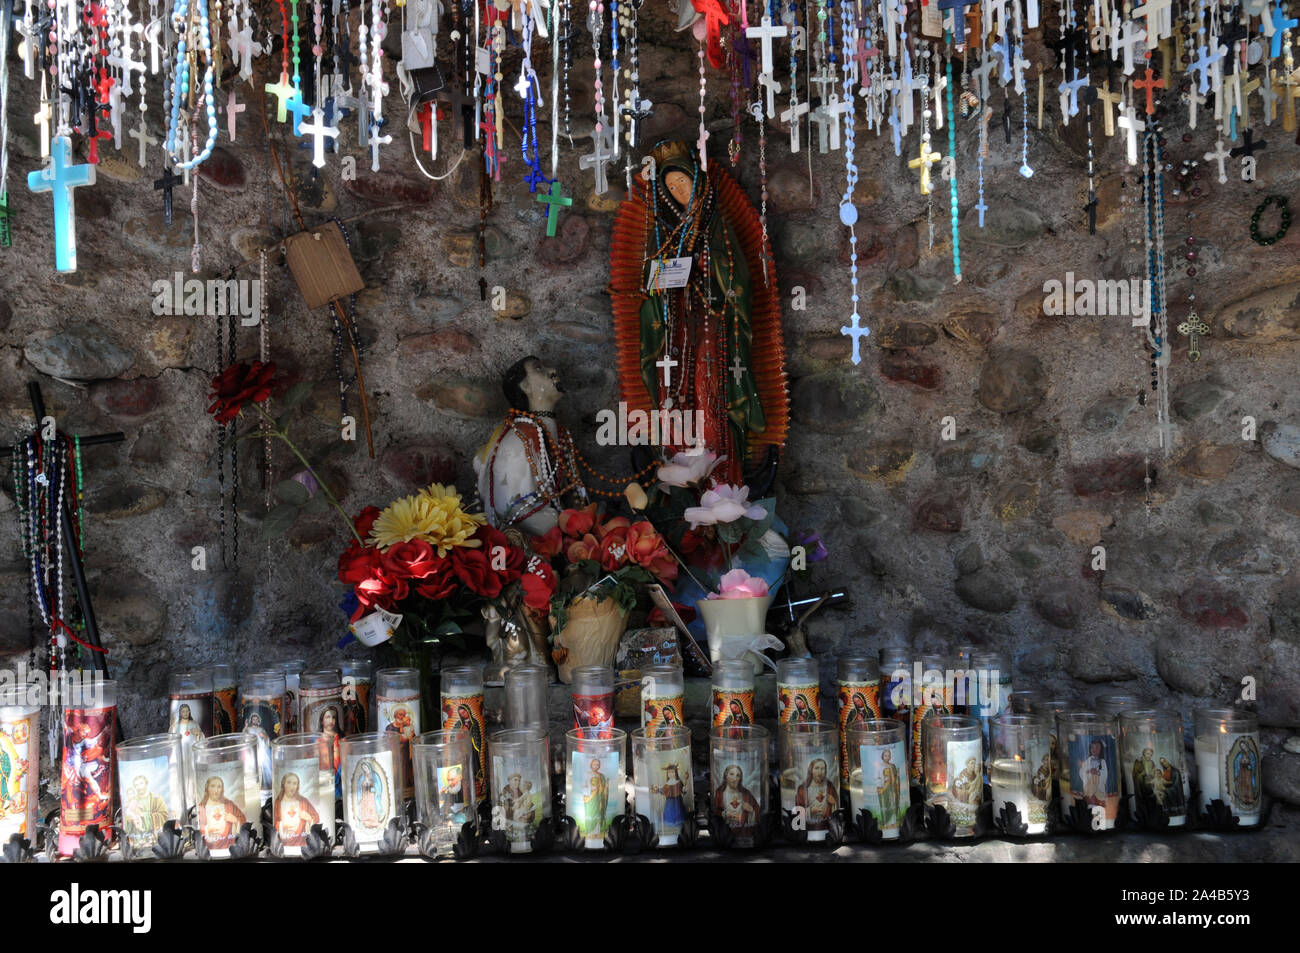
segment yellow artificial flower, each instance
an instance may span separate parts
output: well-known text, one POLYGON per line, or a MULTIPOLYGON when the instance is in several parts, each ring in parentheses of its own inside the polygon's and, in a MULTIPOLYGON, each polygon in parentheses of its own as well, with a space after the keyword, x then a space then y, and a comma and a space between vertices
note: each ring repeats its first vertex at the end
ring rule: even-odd
POLYGON ((383 550, 397 543, 414 540, 427 541, 442 558, 454 547, 478 548, 482 542, 471 538, 486 519, 480 514, 467 514, 460 507, 461 498, 454 488, 434 484, 415 495, 397 500, 381 513, 372 527, 370 543, 383 550))
POLYGON ((420 496, 398 498, 382 511, 372 526, 369 543, 384 551, 393 545, 418 539, 428 540, 438 528, 438 513, 435 506, 428 500, 420 496))

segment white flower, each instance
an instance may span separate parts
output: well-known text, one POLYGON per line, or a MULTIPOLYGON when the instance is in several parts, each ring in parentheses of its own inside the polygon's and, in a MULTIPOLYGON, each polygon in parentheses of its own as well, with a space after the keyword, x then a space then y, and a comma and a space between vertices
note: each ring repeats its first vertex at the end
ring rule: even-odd
POLYGON ((705 492, 702 497, 700 506, 687 508, 683 514, 693 530, 699 526, 733 522, 742 517, 747 517, 753 520, 760 520, 766 515, 766 511, 761 505, 748 503, 749 488, 745 486, 738 487, 727 484, 720 484, 715 488, 705 492))
POLYGON ((720 464, 727 459, 725 455, 720 457, 711 452, 682 452, 676 454, 670 462, 659 468, 657 475, 662 488, 674 486, 685 487, 703 481, 720 464))

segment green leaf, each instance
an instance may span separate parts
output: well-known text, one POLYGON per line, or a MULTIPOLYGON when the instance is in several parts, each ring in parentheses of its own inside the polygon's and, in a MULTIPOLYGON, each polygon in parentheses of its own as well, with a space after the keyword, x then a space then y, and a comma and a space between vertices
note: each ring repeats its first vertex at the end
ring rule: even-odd
POLYGON ((443 619, 433 630, 433 634, 439 636, 458 635, 464 632, 463 628, 457 623, 449 619, 443 619))
POLYGON ((275 488, 275 496, 284 503, 297 507, 305 505, 311 497, 310 491, 301 483, 295 480, 287 479, 277 484, 275 488))
POLYGON ((302 512, 313 515, 327 513, 330 508, 329 501, 323 492, 316 492, 302 507, 302 512))
POLYGON ((281 535, 295 524, 299 511, 297 506, 287 503, 280 503, 271 509, 267 514, 262 523, 262 530, 265 535, 270 536, 281 535))
POLYGON ((292 386, 285 396, 282 402, 283 410, 288 411, 293 409, 300 405, 310 394, 313 386, 310 382, 302 381, 292 386))

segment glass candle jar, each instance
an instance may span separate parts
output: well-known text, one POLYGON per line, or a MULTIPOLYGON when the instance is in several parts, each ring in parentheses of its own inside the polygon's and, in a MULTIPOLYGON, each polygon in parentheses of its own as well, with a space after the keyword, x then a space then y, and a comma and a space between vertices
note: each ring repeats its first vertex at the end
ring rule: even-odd
POLYGON ((612 821, 625 812, 625 767, 626 733, 620 729, 574 728, 566 734, 567 763, 566 768, 566 803, 569 816, 573 817, 588 849, 601 848, 612 821))
POLYGON ((662 846, 676 846, 687 817, 694 813, 694 800, 691 764, 691 738, 689 729, 681 725, 655 727, 645 726, 631 732, 636 812, 649 818, 662 846))
POLYGON ((240 710, 241 730, 254 738, 263 800, 269 800, 272 792, 272 780, 271 741, 285 733, 284 711, 286 702, 284 672, 277 669, 243 674, 241 681, 240 710))
POLYGON ((60 781, 60 818, 59 853, 70 857, 88 826, 95 825, 108 838, 113 817, 114 781, 113 761, 117 709, 116 704, 117 686, 115 681, 94 678, 69 680, 63 699, 65 705, 62 720, 63 746, 60 781))
POLYGON ((780 723, 795 722, 811 722, 820 720, 820 687, 818 662, 812 658, 788 658, 777 663, 778 717, 780 723))
POLYGON ((483 665, 444 668, 440 675, 442 726, 444 730, 459 728, 464 730, 470 738, 473 769, 470 776, 476 804, 488 797, 486 736, 483 709, 484 702, 483 665))
POLYGON ((571 681, 575 728, 607 731, 612 728, 614 716, 614 673, 611 666, 580 666, 571 671, 571 681))
POLYGON ((1184 740, 1181 717, 1177 711, 1142 709, 1132 709, 1120 713, 1119 733, 1125 793, 1131 817, 1136 817, 1139 801, 1156 802, 1168 816, 1170 826, 1185 826, 1188 809, 1190 790, 1185 761, 1184 740))
POLYGON ((246 733, 208 737, 194 745, 194 760, 198 798, 195 824, 213 858, 226 858, 244 823, 259 826, 263 787, 270 791, 272 784, 272 765, 269 750, 265 762, 259 759, 259 742, 256 736, 246 733), (264 769, 265 784, 259 776, 264 769))
POLYGON ((760 725, 714 727, 710 734, 710 761, 711 809, 730 829, 733 843, 739 847, 754 847, 758 827, 768 810, 768 779, 769 731, 760 725))
POLYGON ((809 842, 824 841, 828 835, 830 816, 840 808, 839 732, 836 724, 828 722, 790 722, 780 727, 786 742, 781 746, 782 756, 780 783, 781 809, 793 813, 795 829, 806 829, 809 842))
POLYGON ((549 673, 543 665, 529 664, 508 669, 504 677, 504 727, 517 729, 530 728, 546 733, 549 729, 549 673))
POLYGON ((973 673, 971 680, 975 688, 969 702, 976 706, 970 713, 984 720, 986 732, 994 717, 1010 710, 1010 696, 1012 692, 1011 660, 1006 654, 998 652, 978 652, 972 657, 970 669, 973 673))
POLYGON ((461 727, 423 733, 412 742, 415 777, 415 800, 418 820, 432 833, 437 857, 454 856, 454 847, 463 825, 469 823, 476 829, 478 814, 474 786, 475 753, 469 732, 461 727))
POLYGON ((1035 701, 1043 699, 1043 695, 1039 690, 1031 689, 1011 692, 1008 698, 1008 705, 1010 712, 1018 714, 1030 714, 1035 701))
POLYGON ((853 817, 860 810, 866 810, 873 815, 884 839, 898 839, 903 819, 910 806, 910 790, 906 775, 907 745, 905 741, 907 726, 894 719, 874 719, 850 724, 846 730, 849 767, 849 796, 853 817))
POLYGON ((173 732, 140 737, 117 745, 116 753, 119 789, 121 793, 122 831, 134 854, 151 854, 166 821, 173 820, 182 825, 188 813, 185 795, 185 771, 181 737, 173 732))
POLYGON ((342 733, 346 735, 363 733, 370 730, 370 721, 372 677, 372 662, 368 659, 346 658, 340 661, 340 674, 342 685, 343 711, 343 720, 342 733))
POLYGON ((411 668, 385 668, 375 672, 376 717, 374 726, 376 731, 393 734, 398 742, 398 762, 396 768, 397 797, 403 800, 413 796, 413 774, 410 750, 411 741, 421 732, 421 705, 418 670, 411 668))
POLYGON ((946 714, 931 711, 922 721, 924 757, 923 768, 925 803, 943 806, 953 821, 957 837, 973 836, 977 815, 982 802, 983 788, 981 763, 982 757, 982 736, 978 720, 970 716, 946 714))
POLYGON ((1222 708, 1208 708, 1195 711, 1195 758, 1199 785, 1198 806, 1202 812, 1208 811, 1211 801, 1220 800, 1238 818, 1240 826, 1253 826, 1260 823, 1262 810, 1260 741, 1257 715, 1246 711, 1222 708))
POLYGON ((399 781, 402 755, 398 735, 390 731, 379 731, 346 737, 341 741, 344 821, 348 824, 361 853, 376 853, 391 820, 400 816, 399 781))
POLYGON ((1051 748, 1051 759, 1056 795, 1068 800, 1070 775, 1068 760, 1064 749, 1059 742, 1057 716, 1064 712, 1072 710, 1077 706, 1067 700, 1036 696, 1028 701, 1030 714, 1045 715, 1049 720, 1051 748))
POLYGON ((193 747, 196 742, 212 734, 212 713, 213 705, 210 671, 171 673, 168 678, 168 731, 181 739, 181 749, 184 762, 184 796, 187 809, 196 803, 197 795, 195 788, 192 755, 193 747))
POLYGON ((752 665, 744 659, 722 659, 713 663, 711 713, 713 726, 747 725, 754 723, 754 675, 752 665))
POLYGON ((305 733, 320 734, 322 767, 336 774, 341 766, 341 739, 343 735, 343 689, 340 669, 327 669, 301 673, 299 687, 300 723, 305 733))
POLYGON ((299 731, 299 727, 302 723, 301 718, 300 681, 302 672, 307 668, 307 660, 300 658, 293 658, 272 664, 272 668, 282 671, 286 682, 283 733, 294 733, 299 731))
POLYGON ((683 671, 680 665, 658 664, 649 666, 641 672, 641 725, 652 730, 684 725, 685 716, 685 687, 683 671))
POLYGON ((1117 721, 1114 716, 1085 711, 1062 712, 1057 716, 1058 743, 1067 767, 1069 779, 1068 797, 1070 801, 1081 798, 1096 817, 1101 817, 1103 829, 1112 829, 1116 822, 1120 798, 1118 735, 1117 721))
POLYGON ((881 718, 879 698, 880 670, 875 659, 864 656, 841 656, 837 665, 838 724, 840 732, 840 751, 841 785, 848 786, 849 763, 847 747, 847 731, 850 726, 881 718))
POLYGON ((880 649, 880 681, 879 698, 882 717, 895 719, 903 723, 906 728, 910 728, 912 662, 913 654, 911 650, 903 647, 892 647, 880 649))
POLYGON ((284 856, 301 856, 302 848, 313 826, 320 825, 332 842, 334 835, 335 769, 332 752, 339 742, 319 732, 286 734, 272 743, 274 797, 272 818, 273 828, 283 846, 284 856))
POLYGON ((11 686, 0 690, 0 746, 10 761, 5 775, 6 782, 0 790, 0 843, 5 843, 15 833, 35 844, 38 815, 40 763, 40 713, 38 691, 35 686, 26 688, 11 686))
POLYGON ((915 664, 912 678, 911 741, 910 777, 913 783, 922 784, 924 761, 922 742, 922 720, 931 715, 953 714, 952 699, 955 691, 956 671, 953 667, 954 660, 942 655, 922 655, 915 664))
POLYGON ((239 723, 237 700, 238 694, 238 678, 234 666, 228 664, 220 663, 209 667, 207 671, 212 685, 212 720, 213 734, 227 734, 236 730, 239 723))
POLYGON ((551 820, 551 769, 549 740, 546 732, 536 728, 514 728, 495 732, 490 736, 491 760, 492 824, 494 830, 504 830, 512 853, 527 853, 532 851, 532 840, 539 826, 551 820))
POLYGON ((1052 735, 1051 722, 1047 716, 1004 712, 993 718, 991 726, 990 775, 994 817, 998 815, 1007 803, 1013 804, 1028 828, 1028 834, 1033 835, 1046 832, 1048 804, 1053 796, 1052 749, 1052 735))
POLYGON ((1122 711, 1140 709, 1150 709, 1152 704, 1140 696, 1129 693, 1100 693, 1095 697, 1093 709, 1096 713, 1112 718, 1118 723, 1118 718, 1122 711))

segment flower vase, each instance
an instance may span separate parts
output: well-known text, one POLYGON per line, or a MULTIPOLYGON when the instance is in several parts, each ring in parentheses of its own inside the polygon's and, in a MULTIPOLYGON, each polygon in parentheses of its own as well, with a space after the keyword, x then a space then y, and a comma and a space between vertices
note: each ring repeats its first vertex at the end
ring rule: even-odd
POLYGON ((628 619, 627 611, 611 598, 594 599, 583 597, 574 600, 569 606, 564 627, 555 633, 553 656, 556 662, 560 681, 570 684, 572 670, 578 667, 596 665, 613 667, 618 644, 627 627, 628 619))
POLYGON ((766 631, 766 616, 773 597, 769 595, 729 599, 699 599, 695 606, 704 623, 711 661, 715 663, 723 659, 746 658, 753 665, 756 676, 762 671, 762 662, 756 653, 746 649, 754 639, 764 639, 766 631))
POLYGON ((381 651, 380 658, 391 653, 391 657, 375 667, 388 666, 415 669, 419 674, 421 730, 436 730, 441 727, 441 714, 438 708, 440 697, 440 680, 441 644, 414 639, 400 631, 381 651))

